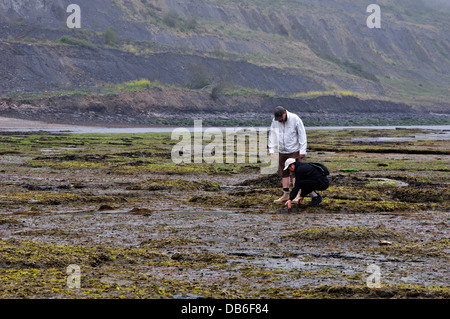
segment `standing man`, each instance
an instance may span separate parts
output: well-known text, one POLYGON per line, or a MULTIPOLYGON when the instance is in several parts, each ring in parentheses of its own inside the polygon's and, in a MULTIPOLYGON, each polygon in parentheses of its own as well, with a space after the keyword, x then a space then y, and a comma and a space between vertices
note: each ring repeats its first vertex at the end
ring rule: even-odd
MULTIPOLYGON (((273 156, 276 148, 278 146, 279 157, 278 170, 278 174, 282 179, 283 195, 278 199, 273 202, 275 203, 283 203, 289 199, 289 189, 291 172, 288 170, 284 170, 285 161, 289 158, 300 160, 306 156, 307 139, 303 123, 299 116, 288 111, 283 106, 277 106, 274 110, 274 117, 270 129, 268 143, 270 157, 273 156), (275 144, 278 139, 278 145, 275 144)), ((294 180, 296 176, 293 176, 293 184, 295 184, 294 180)))

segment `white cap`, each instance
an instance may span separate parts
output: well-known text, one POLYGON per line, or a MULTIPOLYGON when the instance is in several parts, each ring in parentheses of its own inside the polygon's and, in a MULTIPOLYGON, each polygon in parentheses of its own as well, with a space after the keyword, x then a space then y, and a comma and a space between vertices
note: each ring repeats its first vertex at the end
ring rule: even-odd
POLYGON ((285 161, 285 165, 284 170, 288 169, 288 167, 292 164, 296 162, 296 159, 292 158, 290 158, 285 161))

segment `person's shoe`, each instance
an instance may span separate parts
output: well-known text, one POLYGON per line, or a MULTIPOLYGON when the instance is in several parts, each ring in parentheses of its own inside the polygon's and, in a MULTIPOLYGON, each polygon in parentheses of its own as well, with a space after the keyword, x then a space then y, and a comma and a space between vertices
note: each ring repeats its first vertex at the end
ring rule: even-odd
POLYGON ((292 203, 299 204, 300 195, 300 191, 295 198, 292 202, 292 203))
POLYGON ((315 206, 322 202, 322 197, 318 194, 317 196, 313 197, 311 201, 308 205, 309 206, 315 206))
POLYGON ((289 201, 289 192, 284 192, 282 196, 278 199, 273 201, 275 202, 273 203, 283 203, 287 201, 288 199, 289 201))

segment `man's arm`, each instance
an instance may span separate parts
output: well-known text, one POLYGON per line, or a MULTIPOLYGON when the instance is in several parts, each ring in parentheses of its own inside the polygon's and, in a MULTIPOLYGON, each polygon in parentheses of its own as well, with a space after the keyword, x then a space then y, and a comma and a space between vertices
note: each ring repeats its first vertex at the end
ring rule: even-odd
POLYGON ((299 150, 300 156, 300 158, 302 158, 306 156, 307 150, 307 141, 306 132, 302 121, 299 117, 297 124, 297 129, 298 139, 300 147, 300 152, 299 150))
POLYGON ((295 199, 297 195, 300 190, 300 182, 301 178, 296 171, 295 178, 295 183, 294 187, 290 193, 289 200, 291 201, 295 199))
MULTIPOLYGON (((296 173, 295 185, 291 192, 290 193, 289 200, 284 204, 289 208, 287 209, 291 209, 291 205, 292 201, 296 198, 297 195, 300 190, 300 186, 298 181, 301 179, 299 178, 296 173)), ((299 200, 299 203, 302 203, 303 199, 303 197, 302 196, 299 200)))

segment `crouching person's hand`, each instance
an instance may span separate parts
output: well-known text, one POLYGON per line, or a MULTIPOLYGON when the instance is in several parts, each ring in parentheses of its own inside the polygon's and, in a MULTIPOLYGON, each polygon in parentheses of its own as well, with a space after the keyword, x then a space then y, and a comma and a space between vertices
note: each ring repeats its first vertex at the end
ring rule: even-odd
POLYGON ((287 206, 288 209, 291 209, 291 200, 287 200, 289 201, 286 201, 285 206, 287 206))

